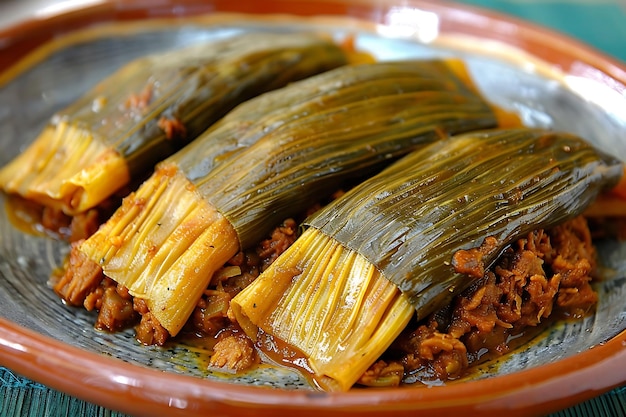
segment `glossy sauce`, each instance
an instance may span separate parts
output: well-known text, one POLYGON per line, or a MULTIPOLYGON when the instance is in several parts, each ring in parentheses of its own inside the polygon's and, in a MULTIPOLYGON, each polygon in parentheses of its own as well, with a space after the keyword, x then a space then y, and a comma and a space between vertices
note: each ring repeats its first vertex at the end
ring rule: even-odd
POLYGON ((45 236, 60 239, 62 239, 69 234, 69 219, 60 227, 54 230, 44 226, 44 207, 36 203, 15 195, 10 195, 6 197, 5 208, 8 219, 14 227, 23 233, 41 237, 45 236))

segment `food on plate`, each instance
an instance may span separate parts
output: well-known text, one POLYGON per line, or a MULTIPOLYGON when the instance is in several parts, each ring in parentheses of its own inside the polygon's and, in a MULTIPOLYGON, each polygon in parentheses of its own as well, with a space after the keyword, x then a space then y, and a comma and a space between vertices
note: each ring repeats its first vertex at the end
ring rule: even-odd
POLYGON ((472 87, 459 60, 421 60, 344 66, 262 95, 239 106, 194 142, 160 164, 152 176, 123 201, 122 205, 94 235, 74 246, 70 264, 55 290, 70 304, 82 304, 83 294, 99 284, 99 271, 145 303, 150 314, 142 316, 173 336, 179 333, 217 271, 238 252, 257 244, 281 221, 304 211, 315 201, 328 197, 344 183, 364 178, 395 159, 426 143, 444 139, 451 134, 497 126, 498 115, 472 87))
MULTIPOLYGON (((420 321, 450 303, 452 299, 480 280, 498 282, 495 275, 485 276, 488 269, 520 238, 526 239, 525 247, 546 243, 531 235, 539 229, 551 229, 575 218, 603 191, 615 186, 623 174, 623 163, 598 151, 581 139, 570 134, 523 128, 465 133, 419 148, 373 177, 364 181, 307 219, 305 232, 251 284, 231 301, 232 315, 252 339, 275 338, 300 353, 317 384, 328 390, 347 390, 360 380, 367 383, 367 370, 391 346, 412 319, 420 321)), ((439 353, 444 349, 454 354, 458 340, 450 335, 469 331, 459 328, 444 336, 435 320, 430 327, 420 328, 412 338, 422 350, 439 353), (431 331, 422 338, 417 333, 431 331)), ((549 288, 546 304, 535 312, 537 319, 548 313, 557 290, 562 291, 561 298, 579 290, 567 283, 568 275, 576 275, 576 268, 565 268, 556 282, 542 279, 541 262, 534 261, 536 269, 530 279, 549 288)), ((484 286, 468 298, 473 307, 458 310, 459 315, 483 305, 486 290, 496 291, 495 287, 484 286)), ((499 293, 497 302, 512 293, 515 309, 522 309, 522 292, 499 293)), ((506 266, 519 261, 516 254, 495 267, 495 273, 505 277, 506 266)), ((458 361, 448 361, 446 372, 454 375, 458 361)), ((554 271, 558 271, 558 263, 546 257, 543 261, 554 271)), ((570 224, 569 230, 583 230, 581 242, 585 243, 584 226, 570 224)), ((500 320, 503 329, 514 326, 500 320)), ((274 355, 290 355, 284 349, 274 355)), ((558 232, 552 242, 558 245, 558 232)), ((583 277, 580 288, 589 280, 583 277)), ((376 376, 369 381, 376 385, 376 376)))
MULTIPOLYGON (((52 286, 66 304, 97 311, 96 328, 112 332, 134 325, 137 339, 144 344, 165 345, 173 336, 176 343, 198 338, 211 349, 210 369, 229 372, 246 371, 264 359, 292 365, 323 390, 346 390, 355 385, 381 387, 415 382, 436 383, 462 378, 474 364, 507 352, 536 334, 535 329, 555 317, 581 317, 592 312, 598 297, 592 285, 596 263, 589 218, 598 223, 611 216, 603 199, 624 202, 624 163, 605 155, 574 135, 520 127, 519 120, 490 105, 476 89, 461 60, 447 59, 355 63, 353 45, 339 46, 311 35, 302 35, 303 51, 294 62, 277 52, 295 72, 287 79, 249 93, 260 95, 242 102, 229 111, 194 140, 177 144, 183 148, 167 158, 161 153, 155 170, 90 237, 76 242, 52 286), (316 67, 315 47, 322 51, 324 63, 316 67)), ((152 93, 131 95, 132 107, 151 103, 152 93)), ((264 67, 250 72, 256 81, 262 71, 269 79, 282 71, 264 67)), ((101 204, 107 197, 92 197, 77 208, 101 204)), ((266 63, 278 59, 264 48, 258 59, 266 63)), ((73 216, 83 210, 63 206, 61 210, 73 216)), ((34 199, 40 204, 52 204, 45 198, 34 199)), ((72 201, 83 201, 82 195, 75 194, 72 201)))
POLYGON ((36 140, 21 154, 0 170, 0 188, 9 193, 18 194, 28 199, 71 215, 82 213, 100 204, 134 178, 145 178, 157 162, 170 155, 191 141, 236 105, 253 96, 285 85, 292 81, 343 65, 347 62, 347 52, 330 40, 310 34, 250 33, 140 58, 126 65, 105 79, 72 104, 55 114, 36 140))
POLYGON ((387 350, 358 380, 357 384, 367 386, 396 386, 402 383, 420 382, 426 384, 437 384, 480 375, 482 363, 489 369, 504 355, 528 344, 541 341, 540 334, 559 320, 580 320, 594 312, 599 297, 596 291, 598 275, 595 246, 592 241, 589 224, 582 215, 550 229, 536 229, 509 245, 483 276, 449 303, 420 322, 413 320, 387 350))

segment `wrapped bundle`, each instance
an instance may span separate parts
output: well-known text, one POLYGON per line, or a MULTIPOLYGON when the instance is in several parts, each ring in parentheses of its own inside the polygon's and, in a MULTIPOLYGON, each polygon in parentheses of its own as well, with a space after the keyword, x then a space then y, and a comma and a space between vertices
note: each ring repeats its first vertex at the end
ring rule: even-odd
POLYGON ((121 207, 97 232, 77 248, 83 256, 98 264, 106 275, 129 289, 130 293, 145 300, 152 314, 171 335, 177 334, 189 316, 215 271, 240 250, 255 244, 284 219, 303 211, 316 199, 331 195, 345 178, 362 178, 390 161, 425 143, 444 138, 449 134, 497 125, 497 118, 491 108, 465 80, 462 63, 440 61, 410 61, 345 66, 263 95, 239 106, 195 142, 160 164, 154 175, 124 201, 121 207))
POLYGON ((417 150, 356 187, 306 220, 308 227, 301 237, 249 286, 231 301, 232 314, 249 336, 256 339, 258 334, 279 339, 308 359, 308 365, 319 385, 328 390, 348 390, 390 345, 414 315, 419 320, 448 304, 451 299, 484 275, 485 271, 511 242, 535 229, 551 227, 579 215, 601 190, 617 183, 623 171, 622 162, 601 154, 581 139, 568 134, 520 128, 465 134, 417 150))
POLYGON ((285 85, 293 81, 345 64, 347 60, 345 52, 331 41, 307 34, 293 34, 251 33, 161 54, 141 58, 126 65, 104 80, 67 108, 57 113, 29 148, 0 171, 0 188, 74 216, 96 206, 134 178, 150 173, 156 163, 183 147, 236 105, 253 96, 285 85))

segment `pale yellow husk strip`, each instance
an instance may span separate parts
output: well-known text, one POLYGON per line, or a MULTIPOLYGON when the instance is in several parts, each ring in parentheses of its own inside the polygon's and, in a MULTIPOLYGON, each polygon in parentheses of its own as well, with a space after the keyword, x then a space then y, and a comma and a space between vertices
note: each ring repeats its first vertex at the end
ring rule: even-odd
POLYGON ((239 251, 238 237, 232 225, 197 193, 194 186, 173 166, 166 167, 162 166, 134 193, 125 198, 120 209, 93 235, 82 243, 78 248, 92 260, 100 264, 105 275, 128 288, 132 295, 145 300, 151 312, 171 335, 176 335, 184 325, 211 279, 214 272, 239 251))
POLYGON ((315 372, 314 377, 322 387, 328 390, 348 390, 368 368, 390 345, 406 326, 415 312, 407 298, 370 263, 362 256, 342 246, 338 242, 311 227, 256 280, 231 301, 231 312, 246 332, 254 338, 259 328, 303 352, 307 356, 310 368, 315 372))
POLYGON ((130 175, 126 162, 115 150, 106 147, 99 141, 94 139, 90 132, 77 126, 62 121, 55 125, 48 125, 28 148, 0 170, 0 187, 8 193, 18 194, 43 205, 63 210, 67 214, 76 214, 94 206, 129 182, 130 175))

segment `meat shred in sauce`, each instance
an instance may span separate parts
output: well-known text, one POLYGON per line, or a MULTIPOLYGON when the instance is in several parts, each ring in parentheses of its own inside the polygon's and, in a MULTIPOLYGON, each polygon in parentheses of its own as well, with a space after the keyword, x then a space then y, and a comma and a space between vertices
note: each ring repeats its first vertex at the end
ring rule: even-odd
MULTIPOLYGON (((490 250, 492 243, 488 238, 481 247, 455 254, 454 267, 477 280, 450 304, 421 322, 409 326, 378 361, 360 379, 359 384, 370 386, 395 386, 407 381, 433 382, 454 380, 465 376, 474 364, 509 352, 515 346, 513 342, 528 329, 536 328, 556 313, 560 317, 580 318, 592 311, 597 301, 597 295, 590 284, 595 267, 595 253, 587 221, 581 216, 551 230, 537 230, 518 240, 501 255, 495 265, 488 268, 481 264, 482 255, 490 250)), ((228 316, 229 301, 249 284, 296 240, 298 222, 288 218, 254 249, 238 253, 213 277, 182 332, 184 338, 192 337, 213 340, 210 367, 235 372, 250 368, 259 362, 254 345, 228 316)), ((127 290, 104 276, 98 265, 84 257, 74 246, 68 261, 70 266, 53 288, 67 304, 97 311, 96 329, 115 331, 134 325, 137 340, 146 345, 164 345, 171 337, 151 313, 143 300, 131 297, 127 290)))
POLYGON ((453 380, 465 376, 472 365, 480 362, 482 358, 503 355, 511 350, 513 341, 527 329, 537 327, 556 312, 562 317, 579 318, 589 313, 597 303, 597 295, 591 285, 595 265, 595 251, 586 221, 582 216, 548 231, 537 230, 518 240, 500 257, 495 265, 487 270, 482 278, 456 298, 451 305, 431 315, 425 322, 416 324, 397 339, 384 357, 372 366, 358 382, 368 386, 398 385, 407 377, 425 382, 453 380))

